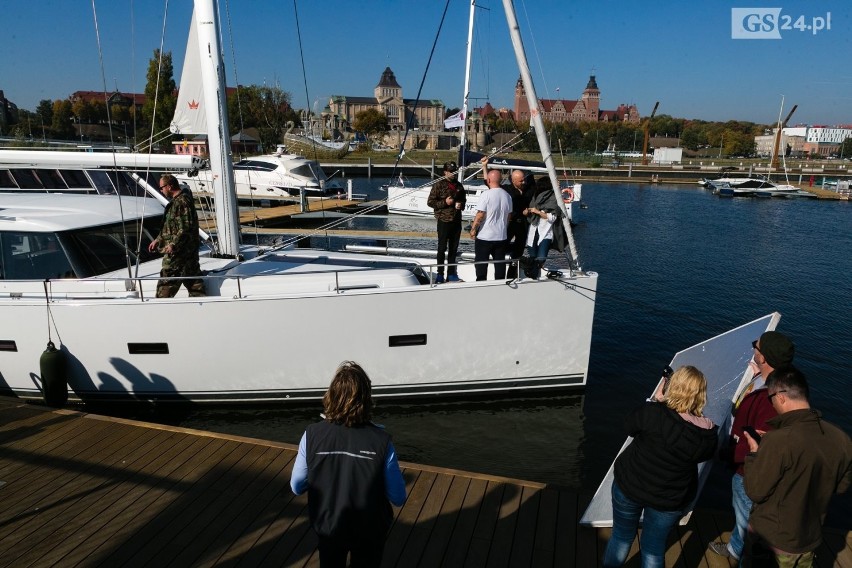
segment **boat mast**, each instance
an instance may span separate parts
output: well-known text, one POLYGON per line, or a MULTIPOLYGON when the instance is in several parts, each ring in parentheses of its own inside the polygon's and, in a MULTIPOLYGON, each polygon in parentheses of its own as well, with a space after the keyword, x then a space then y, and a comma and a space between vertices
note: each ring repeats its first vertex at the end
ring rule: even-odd
POLYGON ((472 47, 475 11, 476 7, 475 0, 471 0, 470 4, 469 23, 466 56, 466 61, 465 80, 463 98, 462 117, 463 123, 460 138, 461 156, 458 179, 463 183, 465 178, 464 173, 465 166, 466 140, 466 129, 468 110, 471 69, 472 47))
POLYGON ((572 268, 581 270, 576 246, 570 224, 570 216, 562 198, 552 154, 539 108, 538 100, 530 72, 512 0, 502 0, 516 57, 530 110, 530 120, 536 132, 537 138, 557 202, 563 213, 562 220, 568 240, 569 255, 572 268))
POLYGON ((201 73, 205 103, 208 143, 209 149, 219 246, 219 254, 225 257, 237 257, 239 250, 239 231, 237 202, 235 193, 227 109, 223 58, 220 43, 220 27, 218 5, 218 0, 195 0, 195 11, 201 73))

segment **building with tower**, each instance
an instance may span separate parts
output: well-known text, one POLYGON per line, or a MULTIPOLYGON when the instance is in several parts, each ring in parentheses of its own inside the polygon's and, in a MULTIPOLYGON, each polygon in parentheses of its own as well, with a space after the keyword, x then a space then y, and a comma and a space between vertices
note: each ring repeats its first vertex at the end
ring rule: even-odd
MULTIPOLYGON (((621 104, 616 110, 600 110, 600 90, 596 82, 596 77, 592 74, 579 100, 549 99, 539 99, 539 107, 543 120, 555 123, 575 123, 591 121, 608 122, 620 121, 639 125, 640 116, 636 105, 621 104)), ((527 123, 530 119, 530 110, 525 89, 520 77, 516 83, 514 108, 515 120, 527 123)))
POLYGON ((370 109, 375 109, 387 115, 389 125, 392 130, 399 129, 404 130, 408 121, 412 118, 411 127, 425 130, 443 130, 443 123, 445 112, 445 105, 439 100, 420 99, 415 109, 415 99, 404 99, 402 88, 397 81, 392 70, 387 66, 375 88, 373 97, 342 95, 335 95, 330 98, 328 109, 329 119, 341 124, 352 124, 357 113, 370 109))

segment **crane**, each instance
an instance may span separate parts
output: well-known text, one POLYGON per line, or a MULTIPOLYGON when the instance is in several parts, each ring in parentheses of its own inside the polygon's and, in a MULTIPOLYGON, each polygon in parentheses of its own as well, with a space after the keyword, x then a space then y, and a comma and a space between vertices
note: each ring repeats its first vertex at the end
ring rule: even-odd
POLYGON ((779 169, 779 147, 783 128, 785 128, 789 120, 797 109, 797 105, 794 105, 787 116, 782 123, 780 123, 775 136, 772 158, 770 169, 779 169))
POLYGON ((657 101, 650 116, 647 118, 643 127, 644 138, 643 141, 642 165, 648 165, 647 155, 649 136, 650 121, 654 116, 656 112, 659 105, 659 101, 657 101))

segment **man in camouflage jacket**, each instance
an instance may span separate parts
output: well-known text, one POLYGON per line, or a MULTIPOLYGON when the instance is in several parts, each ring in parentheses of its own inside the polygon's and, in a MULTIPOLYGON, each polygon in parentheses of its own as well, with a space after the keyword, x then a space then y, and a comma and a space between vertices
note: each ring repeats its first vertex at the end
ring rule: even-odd
POLYGON ((164 255, 156 297, 161 298, 169 298, 175 296, 182 284, 186 286, 190 296, 206 296, 202 279, 190 279, 172 280, 168 278, 201 276, 199 261, 199 250, 200 242, 198 217, 191 194, 183 191, 174 176, 166 174, 160 178, 159 187, 163 194, 171 200, 165 210, 163 225, 160 234, 148 247, 149 252, 156 250, 164 255))

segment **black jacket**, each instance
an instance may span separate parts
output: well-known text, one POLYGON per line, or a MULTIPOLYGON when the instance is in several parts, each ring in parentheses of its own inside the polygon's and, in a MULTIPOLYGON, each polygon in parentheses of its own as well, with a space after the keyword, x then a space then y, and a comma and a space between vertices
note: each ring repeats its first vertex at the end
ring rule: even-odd
POLYGON ((662 403, 652 402, 644 405, 627 416, 625 423, 627 434, 634 437, 633 441, 616 460, 614 473, 616 481, 623 492, 632 500, 659 510, 668 511, 683 510, 695 497, 697 489, 697 465, 713 457, 718 443, 718 426, 702 428, 683 419, 679 414, 662 403))
POLYGON ((384 536, 392 521, 392 509, 385 494, 384 470, 391 438, 384 430, 371 424, 349 427, 325 421, 307 426, 306 458, 308 463, 309 502, 309 514, 313 527, 318 535, 350 542, 384 536))

